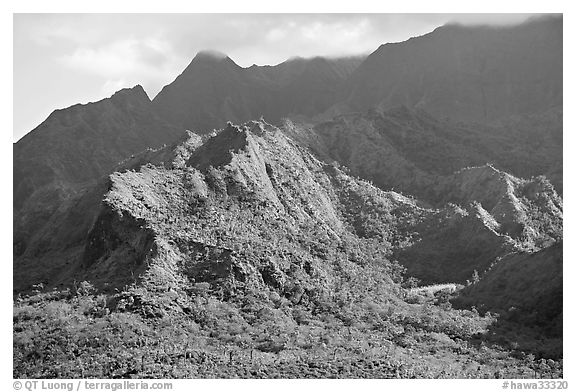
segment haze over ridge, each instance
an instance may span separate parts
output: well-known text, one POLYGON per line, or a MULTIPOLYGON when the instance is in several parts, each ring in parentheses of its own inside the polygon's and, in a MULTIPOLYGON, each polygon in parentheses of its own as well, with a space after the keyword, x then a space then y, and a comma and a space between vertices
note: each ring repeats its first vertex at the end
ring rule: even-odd
POLYGON ((278 64, 294 56, 304 57, 354 55, 372 52, 382 43, 403 41, 411 37, 424 34, 443 24, 455 21, 468 24, 486 23, 507 24, 520 22, 532 16, 528 14, 340 14, 234 15, 219 14, 199 15, 148 15, 117 14, 99 15, 55 14, 49 15, 17 14, 14 18, 14 142, 40 124, 53 110, 79 103, 93 102, 111 95, 119 89, 141 84, 152 99, 163 86, 175 78, 197 52, 204 48, 222 51, 244 68, 254 64, 278 64), (107 26, 106 33, 97 27, 103 24, 107 26), (211 34, 199 34, 208 30, 211 34))

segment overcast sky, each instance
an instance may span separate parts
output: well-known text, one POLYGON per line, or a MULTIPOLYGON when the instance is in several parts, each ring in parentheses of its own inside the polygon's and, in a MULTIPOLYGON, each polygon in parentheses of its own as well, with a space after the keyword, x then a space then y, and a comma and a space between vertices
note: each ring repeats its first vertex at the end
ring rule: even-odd
POLYGON ((211 49, 226 53, 241 66, 277 64, 293 56, 334 56, 370 53, 383 43, 403 41, 411 37, 424 34, 445 23, 454 22, 469 24, 508 24, 521 22, 532 15, 526 14, 14 14, 14 125, 13 136, 15 141, 37 126, 55 109, 102 99, 122 88, 141 84, 152 98, 181 72, 200 49, 211 49))

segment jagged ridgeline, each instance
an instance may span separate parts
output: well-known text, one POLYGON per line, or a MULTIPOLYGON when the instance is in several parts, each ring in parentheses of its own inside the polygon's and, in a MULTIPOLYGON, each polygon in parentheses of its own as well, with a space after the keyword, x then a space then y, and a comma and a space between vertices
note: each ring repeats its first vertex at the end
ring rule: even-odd
POLYGON ((550 17, 502 28, 447 26, 403 43, 383 45, 368 57, 292 59, 276 66, 240 67, 225 55, 203 52, 151 101, 139 85, 101 101, 59 110, 14 146, 14 376, 21 378, 62 377, 508 377, 561 376, 562 372, 562 169, 562 18, 550 17))
MULTIPOLYGON (((90 280, 117 287, 133 281, 158 260, 166 260, 166 278, 178 276, 197 280, 192 273, 182 275, 189 258, 188 251, 197 252, 196 258, 201 260, 203 245, 208 251, 221 248, 229 261, 234 260, 247 286, 269 285, 266 271, 273 271, 288 288, 276 282, 271 287, 285 294, 299 283, 288 275, 298 266, 321 280, 305 281, 301 290, 329 289, 334 264, 375 262, 390 268, 390 276, 398 276, 399 270, 393 260, 399 260, 409 273, 427 283, 464 282, 476 271, 483 272, 500 257, 512 252, 532 252, 549 246, 562 238, 562 201, 545 177, 523 180, 489 166, 464 169, 450 176, 438 177, 434 192, 441 201, 438 208, 428 208, 425 204, 392 191, 385 192, 365 181, 349 176, 345 167, 323 161, 289 135, 315 131, 289 124, 282 130, 258 120, 238 127, 231 125, 208 138, 189 133, 188 139, 163 148, 142 153, 124 162, 110 178, 93 187, 59 219, 65 227, 78 222, 78 209, 94 211, 84 217, 83 225, 93 225, 86 239, 52 236, 52 251, 56 254, 72 254, 68 267, 52 281, 64 281, 78 271, 90 280)), ((38 264, 51 264, 51 258, 37 257, 38 264)), ((231 273, 233 263, 224 269, 231 273)))
POLYGON ((254 121, 241 126, 230 125, 198 147, 193 143, 177 147, 165 165, 143 165, 136 171, 116 172, 110 178, 110 189, 105 196, 102 210, 88 238, 82 262, 89 278, 95 282, 123 284, 132 277, 138 277, 153 289, 188 289, 191 284, 205 282, 229 296, 245 290, 256 292, 270 291, 299 303, 334 296, 346 275, 369 263, 384 271, 381 276, 389 289, 394 290, 393 279, 399 280, 400 267, 389 259, 393 243, 401 242, 404 238, 397 228, 422 213, 413 200, 392 192, 385 192, 364 181, 350 177, 333 165, 323 163, 276 128, 262 121, 254 121))
MULTIPOLYGON (((527 350, 545 358, 558 358, 562 344, 557 332, 562 309, 532 314, 531 325, 520 337, 507 337, 515 318, 497 321, 491 313, 452 309, 446 294, 458 287, 453 284, 421 289, 412 287, 411 275, 432 282, 463 282, 488 268, 512 252, 517 258, 555 242, 561 222, 561 202, 545 179, 520 180, 489 166, 467 169, 444 179, 445 196, 454 202, 437 209, 392 191, 385 191, 350 175, 337 162, 327 163, 292 138, 294 124, 282 130, 260 120, 227 127, 203 138, 190 132, 185 139, 160 149, 146 151, 122 163, 108 180, 96 186, 90 202, 96 213, 90 230, 81 244, 63 238, 53 243, 54 251, 72 255, 69 266, 45 283, 70 285, 74 290, 55 291, 30 297, 16 308, 16 373, 39 376, 51 374, 43 364, 58 362, 57 376, 79 376, 73 363, 83 357, 83 376, 140 375, 178 377, 295 377, 457 377, 471 372, 493 378, 499 375, 532 376, 535 364, 509 352, 527 350), (140 361, 136 363, 105 344, 82 344, 84 334, 99 336, 100 327, 110 331, 116 342, 140 361), (70 338, 36 340, 23 332, 41 326, 51 331, 55 321, 70 338), (30 363, 26 356, 37 347, 62 350, 60 356, 30 363), (530 207, 548 220, 521 220, 530 207), (486 351, 473 348, 482 340, 501 345, 486 351), (444 366, 448 354, 456 365, 444 366), (76 347, 80 355, 68 355, 76 347)), ((494 305, 473 292, 483 293, 490 288, 472 286, 462 306, 473 303, 488 310, 494 305)), ((554 293, 561 292, 561 278, 545 279, 539 284, 556 284, 554 293)), ((549 269, 547 258, 542 257, 534 269, 549 269)), ((501 297, 498 310, 510 303, 501 297)), ((559 372, 557 362, 548 371, 559 372)), ((514 269, 506 274, 514 280, 514 269)))

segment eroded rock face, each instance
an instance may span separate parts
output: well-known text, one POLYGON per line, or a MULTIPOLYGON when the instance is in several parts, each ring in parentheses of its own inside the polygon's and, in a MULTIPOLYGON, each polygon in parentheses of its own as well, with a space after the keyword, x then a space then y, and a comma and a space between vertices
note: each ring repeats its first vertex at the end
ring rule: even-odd
MULTIPOLYGON (((161 251, 151 258, 156 277, 147 281, 174 279, 173 285, 178 286, 182 281, 207 283, 231 292, 248 287, 276 291, 288 298, 295 292, 321 287, 325 294, 330 292, 334 263, 365 263, 367 259, 397 260, 406 267, 408 275, 417 277, 425 283, 467 282, 475 271, 482 273, 505 254, 521 251, 536 251, 551 245, 562 238, 562 202, 545 179, 521 180, 491 166, 470 168, 438 179, 437 190, 448 204, 438 209, 425 208, 415 200, 393 192, 384 192, 362 180, 354 179, 333 165, 322 162, 283 131, 263 122, 254 121, 238 126, 231 124, 192 150, 175 148, 172 160, 160 165, 143 165, 138 170, 114 174, 105 201, 106 208, 97 222, 109 222, 106 211, 114 211, 124 218, 114 220, 115 226, 96 225, 90 235, 97 243, 86 248, 85 258, 99 249, 116 249, 121 241, 126 252, 142 254, 149 242, 125 235, 134 228, 129 222, 139 222, 155 238, 154 243, 161 251), (187 151, 185 160, 178 151, 187 151), (105 234, 107 227, 116 234, 105 234)), ((109 263, 110 256, 96 252, 95 265, 109 263)))
MULTIPOLYGON (((373 242, 370 238, 388 238, 384 222, 372 235, 364 234, 365 240, 354 235, 353 206, 344 200, 344 192, 353 191, 354 187, 362 189, 363 194, 356 203, 357 208, 370 201, 372 210, 382 212, 382 217, 392 221, 411 201, 379 190, 361 181, 350 178, 337 169, 328 167, 271 125, 261 122, 251 122, 240 126, 229 125, 182 159, 181 150, 176 148, 172 161, 160 166, 143 165, 138 170, 112 174, 110 190, 105 196, 105 206, 90 234, 84 255, 84 269, 89 273, 120 262, 114 254, 133 254, 133 263, 138 264, 138 255, 145 254, 152 240, 132 234, 137 221, 143 233, 151 233, 156 251, 149 261, 149 269, 141 273, 140 280, 149 285, 167 284, 174 288, 205 282, 229 295, 237 290, 249 288, 271 289, 298 302, 331 290, 333 262, 355 265, 347 255, 354 260, 367 259, 367 252, 384 255, 389 252, 389 242, 373 242), (329 254, 325 253, 329 243, 339 244, 329 254), (354 244, 369 241, 370 247, 354 244)), ((101 282, 109 281, 114 276, 102 276, 101 282)))
POLYGON ((541 176, 526 180, 515 177, 490 165, 464 169, 445 179, 440 187, 443 191, 445 201, 463 204, 474 202, 484 211, 483 218, 486 222, 493 221, 493 226, 495 230, 514 239, 522 249, 538 250, 549 246, 553 243, 562 239, 563 225, 563 202, 547 179, 541 176))

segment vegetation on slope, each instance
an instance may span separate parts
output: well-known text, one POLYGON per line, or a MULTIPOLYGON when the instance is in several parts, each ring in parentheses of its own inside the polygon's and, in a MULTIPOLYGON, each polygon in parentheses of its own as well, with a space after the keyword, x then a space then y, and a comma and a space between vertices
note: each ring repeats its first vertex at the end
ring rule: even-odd
POLYGON ((16 298, 14 313, 15 377, 507 377, 533 377, 535 372, 558 378, 562 371, 561 354, 528 349, 517 342, 521 337, 501 339, 492 329, 499 319, 497 314, 452 309, 446 292, 430 296, 410 290, 414 280, 405 280, 404 268, 392 259, 395 249, 413 246, 416 227, 438 212, 422 207, 414 200, 394 192, 385 192, 320 160, 281 131, 263 122, 253 122, 240 126, 229 125, 199 146, 194 135, 181 146, 151 154, 152 164, 135 159, 124 166, 129 169, 112 175, 101 211, 87 239, 77 270, 67 279, 90 280, 70 290, 50 290, 16 298))

